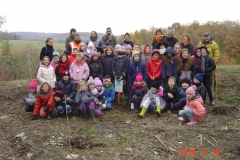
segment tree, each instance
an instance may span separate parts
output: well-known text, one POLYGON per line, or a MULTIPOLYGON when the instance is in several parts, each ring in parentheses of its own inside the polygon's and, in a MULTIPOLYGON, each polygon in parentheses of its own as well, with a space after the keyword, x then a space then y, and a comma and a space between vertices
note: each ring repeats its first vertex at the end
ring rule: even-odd
POLYGON ((0 16, 0 29, 1 27, 4 23, 6 23, 6 17, 4 16, 0 16))

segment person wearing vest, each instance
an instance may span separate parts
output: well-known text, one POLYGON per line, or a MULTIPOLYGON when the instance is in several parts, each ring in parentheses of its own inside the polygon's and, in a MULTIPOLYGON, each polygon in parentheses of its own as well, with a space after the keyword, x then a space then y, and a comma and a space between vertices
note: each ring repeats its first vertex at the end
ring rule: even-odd
POLYGON ((76 30, 77 29, 73 28, 70 30, 70 33, 69 37, 66 38, 65 45, 66 51, 69 51, 70 50, 69 46, 70 48, 69 43, 75 40, 74 39, 74 38, 76 34, 76 30))
POLYGON ((80 49, 81 44, 80 46, 81 41, 80 36, 79 34, 76 34, 74 38, 74 41, 70 42, 69 44, 70 48, 69 46, 70 51, 69 49, 70 56, 72 53, 74 48, 77 48, 79 51, 80 49))

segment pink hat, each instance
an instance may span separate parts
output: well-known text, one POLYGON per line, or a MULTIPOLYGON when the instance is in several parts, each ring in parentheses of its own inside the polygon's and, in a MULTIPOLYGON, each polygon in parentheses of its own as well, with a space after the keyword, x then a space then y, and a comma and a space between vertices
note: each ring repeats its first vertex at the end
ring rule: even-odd
POLYGON ((102 82, 97 76, 94 80, 95 86, 102 86, 102 82))
POLYGON ((197 86, 193 85, 186 90, 186 95, 188 93, 194 96, 195 96, 195 93, 196 87, 197 86))
POLYGON ((33 80, 29 83, 28 88, 37 90, 37 84, 36 79, 31 79, 33 80))
POLYGON ((91 53, 91 56, 98 56, 97 50, 98 49, 94 48, 91 53))
POLYGON ((142 82, 143 81, 143 77, 141 73, 138 73, 135 79, 135 81, 141 81, 142 82))

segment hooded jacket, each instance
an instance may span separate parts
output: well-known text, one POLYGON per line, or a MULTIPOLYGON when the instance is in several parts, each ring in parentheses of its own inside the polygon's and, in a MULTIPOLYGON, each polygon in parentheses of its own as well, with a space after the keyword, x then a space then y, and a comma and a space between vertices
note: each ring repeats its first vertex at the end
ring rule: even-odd
POLYGON ((145 82, 147 82, 148 78, 148 74, 147 70, 146 65, 145 63, 140 61, 138 65, 136 66, 135 67, 134 63, 132 63, 129 65, 128 76, 128 84, 131 85, 132 85, 135 80, 136 77, 138 73, 141 73, 145 82))
POLYGON ((152 48, 151 46, 147 44, 144 48, 144 52, 141 56, 142 63, 143 62, 145 62, 146 65, 147 63, 151 58, 152 48), (150 47, 150 52, 148 55, 146 52, 146 48, 147 46, 150 47))
POLYGON ((193 111, 194 115, 194 119, 197 121, 201 120, 205 114, 205 108, 203 106, 203 101, 201 97, 200 96, 196 96, 194 99, 189 101, 189 100, 186 101, 186 105, 184 106, 184 110, 185 108, 189 108, 193 111))
POLYGON ((209 53, 209 57, 210 55, 214 60, 215 63, 219 63, 218 62, 220 56, 220 53, 218 45, 214 40, 210 39, 209 43, 207 44, 206 45, 203 39, 200 43, 199 41, 198 47, 206 46, 209 53))
POLYGON ((50 65, 46 66, 46 65, 41 64, 38 70, 37 75, 37 80, 39 81, 39 85, 40 84, 44 82, 48 82, 49 85, 53 88, 55 88, 56 79, 55 72, 54 68, 50 65))
POLYGON ((166 78, 172 76, 174 76, 177 80, 177 61, 175 55, 175 54, 172 48, 168 47, 167 48, 164 54, 164 56, 162 62, 162 78, 166 78), (173 61, 173 65, 172 63, 165 64, 165 61, 164 60, 167 55, 166 54, 168 53, 172 53, 173 57, 174 57, 173 61))
POLYGON ((151 58, 147 63, 147 67, 148 73, 149 78, 154 77, 156 79, 157 79, 161 78, 162 66, 162 60, 160 59, 154 59, 153 56, 153 54, 151 58))

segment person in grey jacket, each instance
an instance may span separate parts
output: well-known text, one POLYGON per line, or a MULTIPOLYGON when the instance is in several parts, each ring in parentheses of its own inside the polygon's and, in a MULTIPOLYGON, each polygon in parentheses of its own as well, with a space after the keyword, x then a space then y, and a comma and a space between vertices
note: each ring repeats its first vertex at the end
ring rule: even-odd
POLYGON ((114 48, 117 43, 116 37, 112 34, 112 31, 110 27, 109 26, 106 30, 106 34, 102 37, 101 44, 101 45, 112 46, 114 48))
POLYGON ((70 31, 70 33, 69 37, 66 38, 65 45, 66 51, 69 51, 70 49, 69 43, 75 40, 74 39, 74 38, 76 34, 76 29, 72 28, 70 31))

